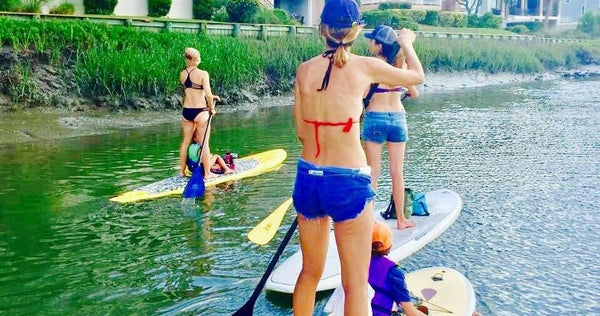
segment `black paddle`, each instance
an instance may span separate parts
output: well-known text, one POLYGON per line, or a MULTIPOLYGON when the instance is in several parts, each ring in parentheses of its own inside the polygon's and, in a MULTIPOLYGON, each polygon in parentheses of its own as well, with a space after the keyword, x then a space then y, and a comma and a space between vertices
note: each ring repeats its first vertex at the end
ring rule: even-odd
POLYGON ((297 218, 294 220, 277 250, 270 262, 266 270, 250 298, 244 305, 233 314, 233 316, 249 316, 253 315, 253 311, 255 303, 261 292, 268 278, 274 269, 275 265, 283 251, 288 243, 298 224, 297 218))

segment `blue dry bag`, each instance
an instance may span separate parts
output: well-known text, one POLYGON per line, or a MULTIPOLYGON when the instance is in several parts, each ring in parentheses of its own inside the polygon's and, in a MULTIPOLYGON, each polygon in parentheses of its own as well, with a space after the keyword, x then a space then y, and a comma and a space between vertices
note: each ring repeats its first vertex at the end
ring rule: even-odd
POLYGON ((413 195, 412 211, 412 215, 419 216, 427 216, 431 214, 428 211, 427 205, 425 197, 425 194, 418 192, 414 192, 413 195))

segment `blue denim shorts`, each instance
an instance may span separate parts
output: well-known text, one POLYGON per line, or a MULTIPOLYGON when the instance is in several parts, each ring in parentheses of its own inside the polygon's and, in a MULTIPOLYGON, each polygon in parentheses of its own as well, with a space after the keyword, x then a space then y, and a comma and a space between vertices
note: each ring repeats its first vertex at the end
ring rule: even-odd
POLYGON ((348 168, 314 165, 300 158, 298 162, 297 173, 292 196, 295 210, 309 220, 326 216, 330 216, 335 223, 356 218, 364 209, 367 203, 371 201, 375 195, 371 185, 370 167, 356 168, 348 168))
POLYGON ((363 128, 361 136, 363 140, 376 143, 393 142, 406 142, 408 139, 408 134, 406 116, 404 112, 373 112, 369 111, 365 113, 363 120, 363 128))

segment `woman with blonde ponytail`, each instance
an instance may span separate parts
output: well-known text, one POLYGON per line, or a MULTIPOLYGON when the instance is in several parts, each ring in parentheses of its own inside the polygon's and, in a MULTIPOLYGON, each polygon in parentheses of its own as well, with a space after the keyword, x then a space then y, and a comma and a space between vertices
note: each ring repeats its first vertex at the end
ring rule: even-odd
POLYGON ((209 116, 215 113, 214 100, 220 100, 218 96, 212 94, 209 76, 208 72, 197 68, 201 61, 200 52, 193 48, 185 48, 184 53, 186 67, 180 73, 180 82, 183 88, 182 131, 183 136, 180 148, 180 176, 186 176, 186 166, 188 149, 194 137, 199 140, 205 139, 205 144, 201 144, 204 148, 201 160, 205 167, 205 178, 210 178, 215 176, 210 170, 210 150, 208 145, 210 137, 209 116))
POLYGON ((423 83, 424 75, 420 62, 412 46, 414 33, 409 30, 402 30, 397 42, 406 50, 407 69, 396 68, 379 59, 355 55, 350 52, 350 47, 361 31, 359 7, 353 0, 327 0, 322 12, 320 30, 326 42, 326 52, 303 63, 298 67, 295 87, 294 116, 297 134, 302 146, 293 193, 294 204, 297 214, 303 265, 295 287, 293 302, 294 315, 313 315, 316 289, 324 269, 329 239, 330 218, 333 222, 341 269, 342 284, 345 294, 345 315, 368 315, 371 309, 367 298, 367 281, 371 250, 372 218, 372 201, 374 194, 371 184, 370 168, 360 142, 359 119, 363 109, 362 102, 363 92, 374 82, 395 86, 408 86, 423 83))

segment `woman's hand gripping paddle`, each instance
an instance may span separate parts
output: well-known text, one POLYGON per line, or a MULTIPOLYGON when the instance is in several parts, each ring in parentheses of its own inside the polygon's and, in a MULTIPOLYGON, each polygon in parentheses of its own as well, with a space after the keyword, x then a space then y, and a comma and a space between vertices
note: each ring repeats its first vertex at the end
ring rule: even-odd
POLYGON ((199 197, 203 197, 205 193, 204 172, 204 166, 202 162, 202 156, 203 150, 205 146, 206 137, 208 133, 210 126, 212 118, 212 111, 209 115, 209 117, 199 154, 199 161, 197 167, 194 169, 191 177, 187 183, 183 193, 183 199, 193 199, 199 197))
POLYGON ((284 202, 262 221, 248 233, 249 240, 256 244, 260 245, 264 245, 268 243, 276 234, 285 214, 290 207, 292 203, 292 198, 290 198, 284 202))
POLYGON ((256 301, 265 285, 268 278, 274 269, 275 265, 279 258, 292 236, 298 224, 297 217, 291 225, 273 257, 270 262, 265 272, 261 278, 258 284, 248 301, 238 310, 232 316, 249 316, 253 315, 253 311, 256 301))

